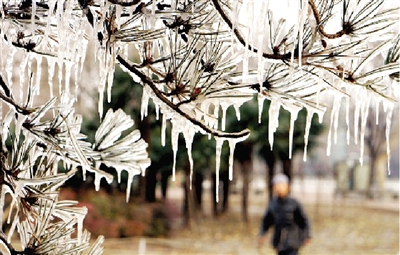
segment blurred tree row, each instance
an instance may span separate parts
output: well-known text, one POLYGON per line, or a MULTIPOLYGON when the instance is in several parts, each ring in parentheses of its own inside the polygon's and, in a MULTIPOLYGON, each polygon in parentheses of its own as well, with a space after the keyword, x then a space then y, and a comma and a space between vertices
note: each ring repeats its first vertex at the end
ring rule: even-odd
MULTIPOLYGON (((284 173, 291 179, 292 173, 292 160, 289 156, 289 143, 290 113, 280 108, 280 123, 275 135, 275 139, 272 151, 268 139, 268 115, 268 111, 263 111, 260 125, 258 121, 258 107, 256 98, 240 107, 242 119, 238 121, 233 108, 228 108, 227 113, 226 125, 228 133, 248 128, 252 131, 250 137, 246 140, 236 145, 234 159, 240 170, 240 175, 234 178, 242 178, 241 194, 242 198, 242 217, 245 222, 249 219, 247 211, 250 181, 252 177, 252 165, 253 155, 257 155, 266 162, 267 183, 269 198, 272 194, 271 179, 275 171, 276 162, 281 161, 284 173)), ((138 177, 139 184, 135 194, 147 202, 155 202, 157 182, 161 185, 163 199, 167 198, 168 181, 172 173, 172 165, 173 155, 170 138, 166 136, 165 146, 161 146, 161 125, 155 114, 150 114, 141 120, 140 103, 137 99, 142 93, 141 85, 132 81, 131 77, 118 69, 114 79, 115 85, 112 92, 112 99, 110 104, 104 103, 105 112, 110 108, 115 110, 121 108, 133 118, 144 139, 149 143, 149 154, 152 162, 144 177, 138 177)), ((183 136, 179 137, 177 164, 177 170, 183 170, 185 178, 181 181, 185 196, 183 203, 183 212, 186 225, 190 223, 190 219, 194 212, 202 210, 202 182, 207 178, 212 179, 213 211, 215 216, 227 210, 229 197, 228 161, 229 153, 229 146, 225 142, 222 150, 220 174, 219 178, 221 187, 221 201, 218 205, 214 199, 216 195, 215 154, 215 143, 214 139, 209 140, 207 136, 196 135, 192 153, 194 165, 194 171, 192 183, 192 189, 190 189, 190 168, 183 136)), ((304 136, 306 121, 306 112, 303 108, 299 113, 295 124, 293 136, 293 155, 304 150, 304 136)), ((314 115, 311 126, 307 149, 311 150, 316 143, 316 138, 321 132, 323 128, 314 115)), ((94 133, 97 128, 93 123, 99 123, 98 114, 92 113, 93 119, 84 123, 83 128, 85 133, 89 134, 88 140, 94 140, 94 133)), ((69 182, 77 185, 84 185, 79 178, 74 178, 69 182)), ((154 106, 149 104, 149 113, 154 112, 154 106)), ((269 109, 269 101, 265 101, 266 108, 269 109)), ((123 190, 115 182, 114 187, 123 190)), ((103 185, 105 189, 109 185, 103 185)))

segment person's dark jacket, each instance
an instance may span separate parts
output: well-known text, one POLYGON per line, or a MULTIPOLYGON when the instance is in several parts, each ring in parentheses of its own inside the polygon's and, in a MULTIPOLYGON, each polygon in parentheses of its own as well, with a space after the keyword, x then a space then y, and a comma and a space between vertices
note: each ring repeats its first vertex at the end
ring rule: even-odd
POLYGON ((308 220, 299 202, 293 198, 287 197, 285 198, 274 198, 269 204, 268 208, 262 221, 260 235, 264 235, 269 228, 274 224, 274 232, 272 242, 273 247, 279 251, 290 249, 299 249, 305 240, 310 238, 310 229, 308 220))

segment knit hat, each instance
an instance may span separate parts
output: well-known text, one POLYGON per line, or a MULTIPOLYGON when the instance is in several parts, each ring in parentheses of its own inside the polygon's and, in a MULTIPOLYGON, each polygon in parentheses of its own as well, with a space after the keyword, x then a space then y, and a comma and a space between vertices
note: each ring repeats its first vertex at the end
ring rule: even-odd
POLYGON ((273 177, 272 182, 272 184, 283 183, 287 183, 289 182, 288 177, 284 174, 279 173, 281 174, 277 174, 273 177))

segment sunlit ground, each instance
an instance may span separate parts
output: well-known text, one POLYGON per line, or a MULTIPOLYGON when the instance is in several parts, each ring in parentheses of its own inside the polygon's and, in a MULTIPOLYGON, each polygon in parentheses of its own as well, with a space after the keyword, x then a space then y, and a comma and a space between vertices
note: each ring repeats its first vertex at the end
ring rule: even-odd
MULTIPOLYGON (((382 255, 399 254, 399 200, 388 197, 372 202, 363 200, 357 196, 352 196, 346 199, 334 198, 329 191, 329 184, 318 187, 322 192, 318 194, 307 188, 298 186, 294 188, 295 194, 303 204, 312 224, 312 234, 313 238, 310 244, 302 249, 300 254, 349 254, 382 255)), ((234 195, 230 196, 230 208, 229 213, 216 218, 211 217, 210 202, 211 195, 205 194, 205 208, 202 213, 198 212, 192 221, 190 229, 181 230, 179 221, 175 222, 175 229, 171 237, 160 239, 143 238, 107 239, 105 245, 105 255, 116 254, 120 255, 129 254, 244 254, 275 254, 268 243, 259 249, 255 243, 260 221, 266 205, 266 194, 256 194, 252 191, 249 208, 250 220, 248 224, 244 224, 241 220, 240 207, 240 195, 234 195)), ((170 202, 180 204, 181 189, 170 190, 170 202)))

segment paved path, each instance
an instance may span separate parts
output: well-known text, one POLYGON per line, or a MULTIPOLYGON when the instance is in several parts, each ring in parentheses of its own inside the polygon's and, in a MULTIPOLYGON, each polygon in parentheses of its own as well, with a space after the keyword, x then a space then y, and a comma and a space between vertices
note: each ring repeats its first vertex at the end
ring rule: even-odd
MULTIPOLYGON (((353 194, 344 199, 334 195, 334 183, 330 180, 323 180, 307 179, 302 181, 298 180, 294 181, 292 188, 293 196, 297 197, 306 207, 314 221, 322 222, 323 229, 327 226, 328 230, 320 229, 320 225, 316 225, 314 230, 319 233, 313 244, 304 250, 305 254, 338 255, 351 255, 355 254, 374 255, 398 255, 393 246, 393 241, 398 245, 399 223, 398 219, 399 207, 399 200, 388 197, 380 200, 367 201, 353 194), (370 248, 358 253, 351 249, 354 244, 366 242, 365 238, 374 238, 362 235, 364 226, 353 226, 356 230, 348 232, 342 232, 331 233, 336 227, 323 222, 326 215, 342 215, 342 208, 354 208, 346 211, 348 219, 354 219, 354 224, 368 224, 369 214, 372 220, 377 221, 376 225, 380 226, 379 217, 384 216, 381 223, 389 229, 382 229, 383 235, 375 238, 386 238, 388 242, 382 242, 378 245, 370 244, 370 248), (361 208, 371 209, 367 215, 359 216, 360 212, 366 211, 361 208), (397 220, 397 222, 383 222, 387 218, 397 220), (345 247, 340 250, 340 246, 345 247)), ((215 230, 210 230, 208 226, 201 227, 201 220, 197 222, 196 229, 192 230, 196 232, 198 236, 202 233, 209 236, 211 231, 214 236, 210 238, 193 239, 190 235, 186 237, 181 233, 177 234, 178 238, 140 238, 106 239, 104 255, 125 255, 129 254, 148 255, 174 255, 223 254, 265 255, 274 254, 273 250, 266 245, 261 249, 257 249, 254 240, 257 233, 257 224, 265 209, 267 199, 264 193, 256 195, 253 193, 250 198, 249 214, 252 218, 252 227, 246 228, 240 222, 239 215, 237 224, 240 229, 248 234, 247 238, 241 239, 226 232, 222 234, 218 232, 218 226, 214 226, 215 230)), ((182 200, 182 190, 176 184, 169 192, 169 199, 177 203, 179 208, 182 200)), ((230 200, 230 214, 240 215, 240 195, 231 195, 230 200)), ((210 218, 211 208, 205 208, 203 214, 210 218)), ((224 224, 223 219, 213 222, 219 224, 224 224)), ((338 221, 338 224, 350 224, 346 221, 338 221)), ((211 196, 205 193, 205 200, 209 200, 211 196)), ((207 206, 211 201, 205 201, 207 206)))

